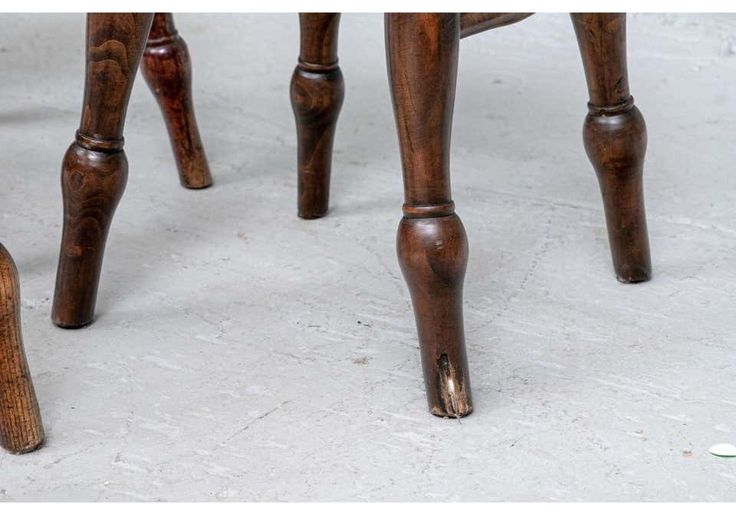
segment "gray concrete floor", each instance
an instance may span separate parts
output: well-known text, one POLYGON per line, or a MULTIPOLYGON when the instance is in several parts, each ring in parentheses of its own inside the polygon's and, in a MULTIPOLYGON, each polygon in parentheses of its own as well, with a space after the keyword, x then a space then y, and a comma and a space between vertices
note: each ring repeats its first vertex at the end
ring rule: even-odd
POLYGON ((613 277, 597 182, 582 148, 580 132, 587 97, 575 40, 566 14, 539 14, 520 24, 462 41, 453 142, 454 196, 472 244, 464 304, 476 413, 461 421, 437 419, 427 414, 411 305, 395 259, 394 240, 402 199, 398 152, 386 79, 381 15, 344 15, 340 58, 348 89, 336 143, 332 212, 324 219, 306 222, 295 217, 295 138, 287 87, 298 49, 295 15, 180 15, 177 20, 194 58, 197 113, 217 185, 199 192, 180 189, 162 120, 143 81, 136 82, 125 136, 131 176, 109 240, 95 325, 71 332, 52 327, 49 316, 60 229, 59 163, 78 123, 82 89, 83 15, 0 15, 0 115, 1 237, 20 267, 26 347, 48 435, 46 447, 30 456, 0 455, 0 500, 736 500, 736 463, 708 455, 711 444, 736 441, 736 146, 736 15, 633 15, 628 26, 632 90, 650 128, 645 181, 655 276, 649 284, 621 285, 613 277))

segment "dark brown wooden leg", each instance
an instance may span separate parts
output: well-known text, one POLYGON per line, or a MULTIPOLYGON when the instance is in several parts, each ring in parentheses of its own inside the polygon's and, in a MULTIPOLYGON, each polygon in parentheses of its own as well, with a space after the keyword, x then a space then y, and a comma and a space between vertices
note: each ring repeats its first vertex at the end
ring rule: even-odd
POLYGON ((86 79, 82 120, 74 142, 67 151, 62 166, 62 187, 64 203, 64 224, 52 317, 58 326, 71 328, 83 326, 92 322, 106 238, 114 212, 125 188, 127 177, 127 160, 123 150, 123 130, 127 106, 131 90, 153 15, 140 13, 112 14, 88 14, 87 21, 87 48, 86 79))
POLYGON ((571 15, 582 57, 590 96, 589 111, 584 123, 583 135, 586 152, 596 170, 603 199, 614 266, 618 279, 623 282, 631 283, 645 281, 651 277, 651 265, 645 213, 642 181, 643 165, 647 142, 645 122, 629 91, 626 52, 626 14, 576 13, 571 15))
POLYGON ((213 183, 194 113, 192 98, 192 68, 187 45, 177 32, 171 13, 157 13, 154 17, 141 66, 142 72, 146 81, 157 100, 164 117, 179 172, 181 184, 186 188, 195 189, 206 188, 213 183))
POLYGON ((393 102, 400 142, 405 191, 404 216, 400 224, 397 239, 399 262, 410 291, 418 328, 425 382, 430 410, 434 415, 446 417, 462 417, 473 411, 464 338, 462 307, 462 289, 468 254, 467 238, 461 220, 454 212, 454 205, 451 199, 449 162, 451 125, 454 102, 460 29, 459 14, 386 14, 386 37, 388 65, 393 102))
POLYGON ((307 219, 323 217, 328 211, 332 151, 336 125, 344 96, 344 83, 337 56, 338 30, 340 15, 333 13, 302 13, 300 17, 300 54, 298 64, 292 76, 290 92, 292 105, 296 120, 298 144, 298 216, 307 219))
POLYGON ((19 300, 20 296, 17 272, 11 256, 0 243, 0 445, 12 453, 24 453, 32 451, 40 447, 44 439, 44 433, 39 410, 23 347, 21 328, 19 300))

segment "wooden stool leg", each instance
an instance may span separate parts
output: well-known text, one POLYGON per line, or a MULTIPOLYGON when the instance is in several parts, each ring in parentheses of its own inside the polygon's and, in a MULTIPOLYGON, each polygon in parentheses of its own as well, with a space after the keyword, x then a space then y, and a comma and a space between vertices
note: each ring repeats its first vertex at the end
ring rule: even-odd
POLYGON ((0 445, 12 453, 25 453, 35 450, 43 444, 44 434, 39 410, 23 347, 21 332, 19 299, 20 295, 17 271, 11 257, 2 244, 0 244, 0 445))
POLYGON ((64 205, 64 224, 52 316, 58 326, 71 328, 83 326, 92 321, 106 238, 113 215, 124 190, 127 178, 127 160, 123 150, 123 129, 128 101, 153 14, 119 14, 105 13, 87 15, 87 46, 86 79, 82 120, 74 142, 67 151, 62 166, 62 186, 64 205))
POLYGON ((298 216, 307 219, 323 217, 328 211, 332 151, 337 119, 344 99, 344 83, 337 56, 338 30, 340 15, 333 13, 302 13, 300 17, 300 54, 298 64, 291 79, 290 96, 296 121, 298 144, 298 216))
POLYGON ((468 256, 467 238, 461 220, 454 212, 454 205, 451 199, 449 163, 451 126, 454 101, 460 29, 459 14, 386 14, 386 38, 389 76, 400 142, 405 191, 404 216, 399 227, 397 241, 399 262, 410 291, 418 328, 425 382, 430 410, 434 415, 446 417, 463 417, 472 411, 469 377, 464 340, 462 305, 462 288, 468 256))
POLYGON ((626 52, 626 14, 591 13, 587 14, 576 13, 571 15, 582 57, 590 96, 589 113, 585 119, 583 133, 586 151, 597 173, 603 199, 614 266, 618 279, 627 283, 646 281, 652 276, 642 184, 643 164, 647 142, 645 122, 629 91, 626 52))
POLYGON ((196 189, 207 188, 213 183, 194 113, 192 98, 192 68, 187 45, 177 32, 171 13, 156 13, 154 17, 141 65, 141 69, 146 82, 156 98, 164 117, 178 169, 181 183, 185 188, 196 189))

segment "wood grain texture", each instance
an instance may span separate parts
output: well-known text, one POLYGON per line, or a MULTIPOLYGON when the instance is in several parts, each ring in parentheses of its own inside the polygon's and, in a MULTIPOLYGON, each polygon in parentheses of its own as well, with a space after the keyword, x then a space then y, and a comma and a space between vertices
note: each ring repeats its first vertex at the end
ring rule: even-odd
POLYGON ((626 15, 618 13, 576 13, 571 15, 582 58, 589 91, 589 113, 584 121, 583 136, 586 152, 595 169, 602 194, 615 273, 620 281, 630 283, 645 281, 651 277, 651 262, 647 230, 642 179, 647 140, 645 122, 630 93, 628 79, 626 49, 626 15))
POLYGON ((64 158, 61 179, 64 205, 64 223, 52 315, 53 322, 62 327, 73 328, 92 323, 106 240, 113 215, 124 190, 127 179, 127 160, 123 150, 123 129, 128 102, 153 15, 140 13, 106 13, 87 15, 86 78, 82 118, 75 142, 69 148, 64 158))
POLYGON ((0 243, 0 446, 13 453, 26 453, 36 449, 42 445, 44 438, 44 432, 39 409, 23 346, 20 316, 20 291, 17 271, 12 258, 3 245, 0 243))
POLYGON ((344 96, 344 80, 338 64, 337 47, 340 15, 333 13, 301 13, 300 18, 300 51, 298 63, 292 75, 290 96, 296 123, 298 148, 298 215, 306 219, 319 218, 327 213, 329 206, 329 195, 332 155, 336 127, 344 96))
POLYGON ((157 13, 154 17, 141 64, 141 71, 160 107, 166 124, 178 169, 181 184, 186 188, 197 189, 208 187, 213 183, 208 163, 197 125, 192 98, 192 68, 188 47, 176 29, 171 13, 157 13))
POLYGON ((467 237, 460 218, 455 214, 450 188, 449 154, 460 34, 460 16, 456 14, 386 14, 386 37, 389 78, 400 144, 405 193, 404 216, 399 226, 397 245, 399 262, 410 292, 418 329, 425 383, 430 411, 435 415, 445 417, 461 417, 473 412, 464 337, 462 303, 463 284, 468 255, 467 237))

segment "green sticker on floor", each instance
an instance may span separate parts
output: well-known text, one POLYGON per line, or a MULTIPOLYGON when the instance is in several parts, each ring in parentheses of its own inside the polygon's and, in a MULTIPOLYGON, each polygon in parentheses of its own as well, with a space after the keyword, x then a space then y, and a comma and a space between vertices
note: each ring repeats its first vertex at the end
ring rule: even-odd
POLYGON ((726 443, 721 443, 712 446, 709 450, 710 453, 716 456, 726 458, 731 458, 736 457, 736 446, 726 443))

